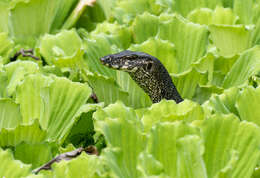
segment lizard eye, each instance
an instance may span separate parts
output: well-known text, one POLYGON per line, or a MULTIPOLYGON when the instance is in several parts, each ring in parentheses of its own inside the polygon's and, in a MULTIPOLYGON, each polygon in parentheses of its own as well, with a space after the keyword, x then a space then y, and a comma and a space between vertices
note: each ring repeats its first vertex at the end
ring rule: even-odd
POLYGON ((146 66, 146 67, 147 70, 151 70, 152 68, 153 63, 152 65, 152 63, 148 63, 146 66))

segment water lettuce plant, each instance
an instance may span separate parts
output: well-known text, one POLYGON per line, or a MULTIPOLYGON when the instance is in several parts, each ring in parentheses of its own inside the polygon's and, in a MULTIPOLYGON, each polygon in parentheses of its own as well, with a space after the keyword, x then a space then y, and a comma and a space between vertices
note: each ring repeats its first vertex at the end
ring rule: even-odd
POLYGON ((137 177, 218 178, 256 178, 260 176, 259 168, 260 152, 260 0, 254 0, 99 0, 95 1, 91 0, 0 0, 0 173, 0 177, 114 177, 133 178, 137 177), (153 104, 148 96, 125 72, 112 70, 102 65, 99 61, 100 57, 127 49, 146 52, 158 58, 164 64, 180 93, 185 100, 177 105, 174 101, 163 100, 159 103, 153 104), (83 153, 74 159, 53 164, 51 170, 42 170, 37 175, 33 173, 34 169, 46 163, 58 155, 75 149, 81 146, 85 147, 95 145, 100 155, 90 155, 83 153), (29 50, 33 49, 31 55, 23 55, 20 49, 29 50))

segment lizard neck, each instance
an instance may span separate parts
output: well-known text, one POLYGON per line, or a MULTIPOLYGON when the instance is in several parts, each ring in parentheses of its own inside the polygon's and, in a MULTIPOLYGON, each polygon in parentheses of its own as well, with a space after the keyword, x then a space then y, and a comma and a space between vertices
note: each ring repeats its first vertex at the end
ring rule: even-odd
POLYGON ((165 68, 164 67, 159 70, 151 75, 147 75, 143 72, 142 71, 138 71, 135 73, 130 73, 130 75, 135 82, 148 94, 151 99, 153 103, 157 103, 161 101, 163 99, 171 100, 175 100, 176 103, 183 101, 182 97, 181 97, 172 81, 172 80, 169 74, 165 68))

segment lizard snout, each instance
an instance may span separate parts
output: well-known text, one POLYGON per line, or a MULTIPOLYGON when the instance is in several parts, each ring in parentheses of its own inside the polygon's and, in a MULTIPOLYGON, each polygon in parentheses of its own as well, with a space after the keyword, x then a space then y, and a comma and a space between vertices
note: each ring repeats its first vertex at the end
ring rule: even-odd
POLYGON ((111 60, 112 60, 110 56, 109 55, 107 56, 101 57, 100 60, 102 64, 107 66, 111 66, 111 60))

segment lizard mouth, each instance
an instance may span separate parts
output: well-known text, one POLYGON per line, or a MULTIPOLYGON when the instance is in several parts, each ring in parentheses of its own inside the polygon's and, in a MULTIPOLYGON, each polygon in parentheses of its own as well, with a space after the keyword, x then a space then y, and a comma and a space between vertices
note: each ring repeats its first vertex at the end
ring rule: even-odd
POLYGON ((105 56, 105 57, 100 58, 101 63, 106 66, 110 68, 116 69, 120 70, 121 68, 122 67, 116 64, 114 64, 113 59, 105 56))
POLYGON ((105 57, 100 58, 101 63, 106 66, 113 69, 120 70, 128 72, 133 72, 137 70, 137 67, 132 66, 127 62, 121 63, 123 62, 117 62, 117 59, 114 58, 109 55, 107 56, 103 56, 105 57))

